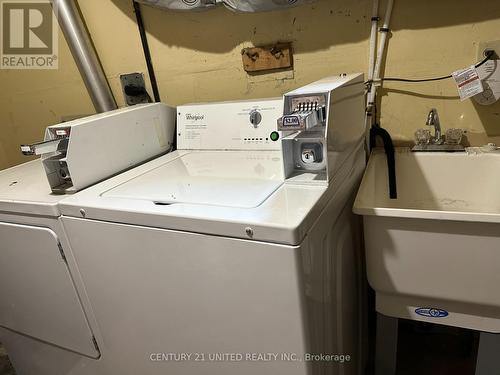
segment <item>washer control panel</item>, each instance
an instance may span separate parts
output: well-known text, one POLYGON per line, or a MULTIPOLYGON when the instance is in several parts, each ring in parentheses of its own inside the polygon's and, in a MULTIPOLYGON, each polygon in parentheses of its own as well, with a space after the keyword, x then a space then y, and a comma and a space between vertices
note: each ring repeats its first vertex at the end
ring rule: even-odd
POLYGON ((278 98, 255 100, 197 104, 178 106, 177 111, 177 141, 178 149, 215 150, 281 150, 281 133, 276 131, 276 121, 283 115, 283 98, 278 98))

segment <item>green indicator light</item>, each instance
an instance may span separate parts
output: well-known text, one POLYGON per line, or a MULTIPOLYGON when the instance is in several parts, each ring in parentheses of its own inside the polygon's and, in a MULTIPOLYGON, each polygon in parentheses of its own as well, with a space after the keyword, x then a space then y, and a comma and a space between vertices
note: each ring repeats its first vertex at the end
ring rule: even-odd
POLYGON ((270 134, 270 139, 273 141, 277 141, 280 137, 279 133, 275 131, 270 134))

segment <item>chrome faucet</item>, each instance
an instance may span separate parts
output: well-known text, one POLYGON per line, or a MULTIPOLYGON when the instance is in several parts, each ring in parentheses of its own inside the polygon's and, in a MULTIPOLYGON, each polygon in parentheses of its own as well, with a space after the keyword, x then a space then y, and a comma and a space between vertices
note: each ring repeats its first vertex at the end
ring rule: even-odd
POLYGON ((439 145, 443 143, 443 139, 442 139, 440 123, 439 116, 437 110, 438 109, 433 108, 429 113, 427 118, 426 125, 429 126, 433 126, 434 128, 434 136, 433 143, 439 145))

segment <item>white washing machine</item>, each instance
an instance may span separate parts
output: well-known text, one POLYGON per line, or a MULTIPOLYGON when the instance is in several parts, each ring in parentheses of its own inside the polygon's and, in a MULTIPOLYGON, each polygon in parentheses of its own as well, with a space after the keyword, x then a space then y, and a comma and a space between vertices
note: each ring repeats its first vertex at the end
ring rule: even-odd
POLYGON ((20 350, 20 354, 11 356, 17 374, 38 374, 38 368, 32 361, 43 360, 45 348, 58 348, 75 356, 94 361, 101 356, 94 334, 95 323, 79 276, 70 253, 68 243, 59 219, 60 213, 57 204, 65 195, 52 193, 76 193, 80 189, 130 167, 167 152, 171 148, 174 132, 175 110, 161 104, 154 104, 118 110, 52 126, 47 128, 44 142, 22 146, 23 152, 43 157, 0 172, 0 341, 15 353, 20 350), (114 137, 120 142, 109 143, 106 149, 102 147, 103 135, 108 132, 121 132, 114 137), (42 347, 41 351, 31 351, 29 344, 25 345, 25 341, 42 347), (96 158, 103 155, 107 158, 99 164, 93 164, 96 158), (120 148, 125 145, 128 151, 125 156, 120 148), (86 167, 80 157, 92 164, 86 167))
POLYGON ((25 337, 7 347, 13 359, 29 356, 32 371, 25 374, 94 374, 253 375, 360 374, 362 370, 362 322, 360 310, 362 283, 359 222, 351 213, 353 199, 364 169, 364 77, 360 74, 326 79, 286 95, 284 100, 251 101, 184 106, 177 109, 178 150, 105 181, 59 202, 64 229, 69 239, 71 252, 94 318, 94 335, 102 356, 96 360, 25 337))

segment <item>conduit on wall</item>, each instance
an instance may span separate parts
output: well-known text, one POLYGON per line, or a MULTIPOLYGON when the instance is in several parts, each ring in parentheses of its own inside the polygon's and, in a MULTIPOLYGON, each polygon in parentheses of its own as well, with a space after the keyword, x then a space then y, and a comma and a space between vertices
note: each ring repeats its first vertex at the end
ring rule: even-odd
POLYGON ((150 80, 151 85, 153 92, 154 102, 161 102, 161 100, 155 72, 153 64, 147 36, 145 28, 140 5, 137 1, 133 0, 132 3, 133 3, 134 13, 135 13, 139 31, 144 54, 150 80))
POLYGON ((377 97, 377 88, 380 86, 382 66, 384 59, 391 17, 394 4, 394 0, 388 0, 383 26, 378 30, 381 34, 380 43, 377 47, 377 30, 379 18, 378 14, 379 8, 379 0, 373 0, 372 23, 370 42, 368 77, 369 87, 367 95, 366 120, 365 123, 370 131, 370 137, 368 150, 376 146, 376 137, 379 136, 382 138, 387 160, 388 174, 389 195, 391 199, 397 199, 397 181, 395 169, 395 151, 392 139, 389 133, 377 123, 377 107, 376 103, 377 97))
POLYGON ((368 74, 369 88, 367 96, 367 121, 371 122, 367 125, 374 125, 376 122, 376 110, 377 90, 380 85, 381 80, 380 76, 385 55, 388 34, 390 31, 390 21, 394 4, 394 0, 388 0, 383 26, 379 29, 380 35, 380 43, 377 49, 377 35, 376 31, 379 18, 378 16, 379 0, 373 0, 372 26, 370 42, 370 50, 368 74))

